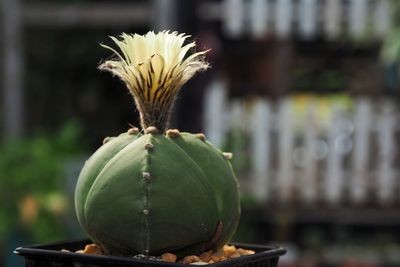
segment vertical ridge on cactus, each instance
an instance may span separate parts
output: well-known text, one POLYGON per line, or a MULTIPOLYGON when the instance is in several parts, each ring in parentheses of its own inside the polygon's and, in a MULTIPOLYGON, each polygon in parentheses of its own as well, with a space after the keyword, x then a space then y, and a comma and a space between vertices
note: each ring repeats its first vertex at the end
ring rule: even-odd
POLYGON ((234 173, 229 162, 230 158, 207 141, 204 134, 194 134, 181 132, 176 129, 166 129, 169 115, 177 93, 183 84, 198 71, 206 69, 209 65, 202 59, 205 51, 186 56, 190 49, 194 48, 194 43, 183 45, 188 36, 165 31, 156 34, 152 32, 142 36, 122 34, 120 39, 111 37, 121 50, 120 54, 111 47, 105 46, 116 54, 117 59, 104 62, 99 68, 109 71, 123 80, 132 94, 141 116, 142 131, 134 127, 119 136, 105 138, 104 143, 88 160, 80 173, 75 194, 75 204, 78 220, 91 239, 103 248, 107 254, 114 255, 132 256, 138 254, 159 255, 165 252, 172 252, 181 257, 191 254, 197 254, 210 249, 218 249, 230 240, 237 226, 240 214, 238 184, 234 173))

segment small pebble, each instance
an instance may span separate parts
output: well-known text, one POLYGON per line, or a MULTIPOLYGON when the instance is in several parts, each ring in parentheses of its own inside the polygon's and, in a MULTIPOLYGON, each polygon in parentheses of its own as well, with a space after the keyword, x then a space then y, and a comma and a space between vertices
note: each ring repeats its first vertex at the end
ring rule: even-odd
POLYGON ((236 250, 237 250, 235 246, 231 245, 224 245, 223 248, 224 254, 228 256, 236 252, 236 250))
POLYGON ((220 249, 211 255, 211 259, 216 262, 223 261, 221 260, 226 260, 227 258, 225 254, 223 249, 222 248, 220 249))
POLYGON ((211 258, 214 262, 217 262, 222 261, 227 259, 228 258, 224 255, 215 255, 213 254, 211 258))
POLYGON ((238 252, 235 252, 231 254, 227 257, 230 258, 228 259, 237 258, 241 256, 238 252))
POLYGON ((211 258, 213 251, 211 250, 204 252, 203 253, 199 255, 200 260, 204 262, 208 262, 212 259, 211 258))
POLYGON ((200 258, 199 257, 194 255, 189 255, 191 256, 187 256, 183 258, 182 262, 183 264, 187 264, 197 262, 201 261, 200 260, 200 258))
POLYGON ((251 250, 247 250, 240 248, 236 250, 238 251, 237 252, 242 256, 247 255, 251 255, 255 254, 255 252, 251 250))
POLYGON ((103 255, 104 254, 102 248, 95 244, 88 244, 90 245, 86 245, 85 248, 82 253, 87 254, 99 255, 103 255))
POLYGON ((175 254, 169 253, 165 253, 161 255, 161 261, 166 262, 168 262, 175 263, 177 259, 177 256, 175 254))

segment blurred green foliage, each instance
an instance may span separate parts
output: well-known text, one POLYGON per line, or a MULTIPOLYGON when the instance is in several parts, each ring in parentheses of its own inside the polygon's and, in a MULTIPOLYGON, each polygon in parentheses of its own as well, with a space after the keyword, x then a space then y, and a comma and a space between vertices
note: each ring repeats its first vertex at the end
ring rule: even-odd
POLYGON ((32 242, 45 242, 66 237, 65 218, 72 216, 73 204, 66 194, 66 170, 65 163, 79 156, 84 148, 80 137, 81 127, 76 123, 68 123, 58 132, 52 135, 43 133, 21 139, 4 141, 0 145, 0 234, 0 247, 14 232, 23 231, 32 242))
POLYGON ((391 29, 389 33, 384 40, 383 46, 381 52, 381 57, 385 64, 391 64, 400 63, 400 1, 396 0, 393 0, 390 2, 391 6, 391 17, 392 21, 391 25, 391 29))
POLYGON ((297 91, 301 91, 324 92, 331 92, 344 91, 348 86, 348 81, 345 72, 342 70, 336 69, 314 70, 298 69, 293 72, 291 76, 292 84, 293 88, 297 91))

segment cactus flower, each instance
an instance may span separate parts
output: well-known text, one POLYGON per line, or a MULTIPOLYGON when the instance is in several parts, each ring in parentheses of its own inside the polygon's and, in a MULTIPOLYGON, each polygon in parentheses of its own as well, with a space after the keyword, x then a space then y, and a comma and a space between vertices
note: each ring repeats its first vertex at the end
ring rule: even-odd
POLYGON ((208 65, 203 58, 206 51, 198 52, 188 55, 195 46, 194 42, 184 45, 187 35, 164 31, 159 33, 150 32, 143 36, 139 35, 122 34, 120 39, 110 37, 119 48, 120 52, 108 46, 101 45, 115 53, 115 59, 105 61, 99 68, 118 76, 126 85, 133 97, 140 113, 142 132, 137 128, 132 128, 118 136, 104 139, 103 144, 86 162, 79 176, 75 194, 75 206, 78 220, 91 239, 111 255, 133 256, 137 254, 152 255, 159 255, 165 252, 172 252, 181 257, 221 247, 230 240, 236 228, 240 213, 238 185, 229 161, 232 155, 221 151, 208 142, 203 134, 184 133, 176 129, 167 130, 168 118, 178 91, 196 72, 207 69, 208 65))
POLYGON ((142 127, 156 126, 160 131, 164 131, 176 96, 181 87, 197 72, 208 68, 208 64, 202 59, 206 51, 198 52, 186 57, 189 50, 195 47, 195 42, 184 45, 185 40, 190 36, 173 32, 164 31, 156 34, 152 31, 143 36, 136 34, 121 34, 121 41, 114 37, 110 37, 120 49, 120 53, 109 46, 103 45, 102 46, 114 52, 117 57, 115 60, 109 60, 100 65, 99 68, 110 72, 117 76, 124 82, 133 96, 141 115, 142 127))

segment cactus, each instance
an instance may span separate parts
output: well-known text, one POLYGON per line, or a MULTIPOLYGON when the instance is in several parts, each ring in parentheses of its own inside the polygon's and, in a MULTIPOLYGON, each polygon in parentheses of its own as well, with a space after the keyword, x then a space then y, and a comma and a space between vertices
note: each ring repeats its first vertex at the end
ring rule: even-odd
POLYGON ((203 134, 185 133, 175 129, 167 129, 168 120, 176 95, 183 84, 197 72, 209 67, 203 59, 205 51, 186 56, 187 52, 194 47, 195 43, 183 44, 188 35, 165 32, 156 33, 150 32, 143 36, 122 34, 120 39, 111 37, 118 46, 122 54, 110 47, 102 45, 114 52, 118 59, 105 61, 99 68, 110 72, 119 77, 127 86, 133 97, 140 113, 142 132, 137 128, 132 128, 116 137, 106 138, 101 146, 86 162, 79 176, 75 194, 75 204, 78 220, 91 239, 102 247, 107 254, 113 255, 132 256, 137 254, 156 255, 166 252, 174 252, 180 257, 190 254, 197 254, 209 249, 218 249, 230 240, 236 228, 240 213, 238 185, 229 161, 231 154, 222 152, 209 143, 203 134))

